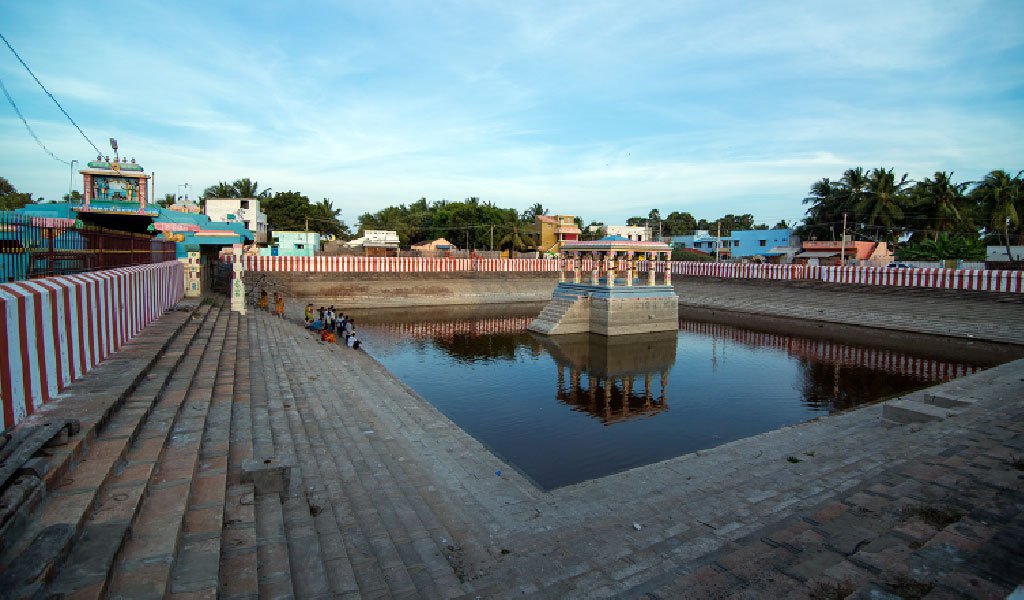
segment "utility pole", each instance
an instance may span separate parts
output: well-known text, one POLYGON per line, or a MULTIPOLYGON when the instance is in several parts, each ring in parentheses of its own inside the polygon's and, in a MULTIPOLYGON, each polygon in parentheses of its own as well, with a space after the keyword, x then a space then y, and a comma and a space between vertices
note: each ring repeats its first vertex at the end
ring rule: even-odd
POLYGON ((717 236, 716 259, 716 263, 720 261, 721 241, 721 224, 720 219, 717 224, 717 236))
POLYGON ((490 227, 490 251, 493 252, 493 238, 494 228, 493 223, 490 227))
POLYGON ((844 212, 844 216, 842 233, 841 238, 841 266, 845 266, 845 242, 847 222, 847 214, 848 213, 844 212))
POLYGON ((305 249, 308 250, 310 245, 309 240, 309 219, 307 215, 305 218, 305 249))

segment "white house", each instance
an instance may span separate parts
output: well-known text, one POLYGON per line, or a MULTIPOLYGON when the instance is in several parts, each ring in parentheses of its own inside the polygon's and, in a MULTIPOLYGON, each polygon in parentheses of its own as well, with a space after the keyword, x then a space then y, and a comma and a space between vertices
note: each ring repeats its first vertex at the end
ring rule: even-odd
POLYGON ((364 230, 363 236, 345 243, 348 248, 363 248, 367 256, 390 256, 397 255, 399 247, 400 238, 397 232, 392 230, 364 230))
POLYGON ((603 228, 608 236, 612 236, 617 235, 629 240, 636 241, 652 241, 652 228, 640 226, 601 226, 593 225, 588 228, 590 232, 595 232, 603 228))
POLYGON ((255 198, 208 198, 205 202, 205 213, 213 221, 241 222, 246 228, 253 232, 255 241, 262 244, 267 242, 268 225, 266 214, 260 210, 260 200, 255 198))

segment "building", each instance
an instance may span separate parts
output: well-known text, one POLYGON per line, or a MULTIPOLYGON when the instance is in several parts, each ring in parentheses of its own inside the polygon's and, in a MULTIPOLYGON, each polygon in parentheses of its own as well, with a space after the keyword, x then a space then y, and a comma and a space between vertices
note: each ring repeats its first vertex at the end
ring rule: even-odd
POLYGON ((588 231, 595 233, 604 230, 606 236, 620 236, 628 240, 637 241, 652 241, 653 237, 652 228, 640 226, 619 226, 615 225, 611 226, 592 225, 588 227, 588 231))
POLYGON ((366 256, 398 256, 400 239, 397 231, 389 230, 365 230, 362 236, 356 239, 346 242, 346 246, 351 249, 357 249, 361 248, 366 256))
POLYGON ((795 253, 799 246, 792 229, 768 229, 766 230, 734 230, 730 234, 719 237, 706 230, 698 230, 692 235, 672 236, 664 239, 670 246, 687 248, 714 255, 717 251, 721 259, 769 260, 773 261, 795 253))
POLYGON ((854 264, 862 266, 886 266, 894 260, 893 252, 888 249, 886 242, 862 241, 854 241, 848 240, 844 243, 839 241, 805 241, 802 245, 802 251, 794 256, 795 262, 803 264, 827 266, 837 266, 843 264, 854 264))
POLYGON ((253 232, 254 240, 261 245, 267 243, 268 229, 267 215, 260 210, 260 200, 256 198, 206 198, 204 213, 213 221, 241 222, 245 228, 253 232))
POLYGON ((160 210, 150 199, 151 189, 150 182, 151 176, 145 173, 143 167, 133 159, 129 162, 121 160, 116 154, 113 160, 98 156, 79 172, 83 177, 83 195, 81 201, 70 203, 70 208, 82 222, 112 229, 139 233, 147 231, 160 210))
POLYGON ((320 248, 321 238, 320 233, 301 231, 274 231, 270 240, 271 246, 267 248, 259 248, 259 255, 264 256, 315 256, 320 248))
POLYGON ((987 269, 1021 269, 1024 264, 1024 246, 1010 246, 1010 256, 1007 255, 1007 249, 1005 245, 991 245, 987 247, 987 251, 985 264, 987 269))
POLYGON ((563 243, 571 241, 578 241, 580 236, 581 232, 576 224, 575 217, 570 215, 538 215, 535 219, 539 235, 538 252, 559 253, 563 243))
POLYGON ((434 240, 422 242, 411 246, 411 250, 424 254, 437 254, 459 250, 456 246, 444 238, 439 238, 434 240))

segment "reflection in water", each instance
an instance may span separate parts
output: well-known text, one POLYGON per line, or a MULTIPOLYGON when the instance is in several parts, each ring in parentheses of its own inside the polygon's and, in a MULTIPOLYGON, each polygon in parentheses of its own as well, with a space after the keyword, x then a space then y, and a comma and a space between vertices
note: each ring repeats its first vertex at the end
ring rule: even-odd
POLYGON ((557 399, 577 410, 586 412, 599 419, 606 425, 642 416, 651 416, 668 408, 668 402, 666 394, 669 372, 675 363, 677 334, 673 332, 658 332, 646 335, 609 337, 593 334, 583 334, 564 336, 536 336, 557 364, 557 399))
POLYGON ((680 321, 680 331, 625 338, 590 335, 545 337, 524 330, 541 308, 514 307, 471 310, 450 307, 441 311, 415 311, 356 313, 364 349, 460 427, 543 488, 550 489, 644 465, 901 394, 978 370, 974 365, 954 360, 959 356, 971 356, 971 350, 932 355, 874 348, 823 339, 763 332, 715 323, 680 321))
MULTIPOLYGON (((716 346, 718 338, 725 338, 753 348, 773 348, 786 351, 791 356, 816 362, 846 367, 858 367, 895 374, 909 376, 926 381, 948 381, 954 378, 977 372, 979 367, 958 362, 935 360, 891 350, 859 347, 833 341, 798 337, 753 331, 716 323, 681 320, 679 330, 711 336, 716 346)), ((716 351, 712 360, 718 360, 716 351)))

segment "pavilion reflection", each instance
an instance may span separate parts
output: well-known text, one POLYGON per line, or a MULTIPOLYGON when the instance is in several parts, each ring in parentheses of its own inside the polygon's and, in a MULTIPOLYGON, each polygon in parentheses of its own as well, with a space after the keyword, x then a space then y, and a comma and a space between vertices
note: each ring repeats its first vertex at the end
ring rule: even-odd
POLYGON ((642 416, 652 416, 668 409, 667 393, 668 375, 675 362, 677 337, 675 330, 636 335, 608 337, 594 334, 577 334, 558 336, 535 336, 557 363, 557 399, 577 410, 588 413, 607 425, 642 416))

